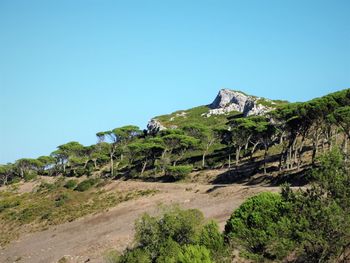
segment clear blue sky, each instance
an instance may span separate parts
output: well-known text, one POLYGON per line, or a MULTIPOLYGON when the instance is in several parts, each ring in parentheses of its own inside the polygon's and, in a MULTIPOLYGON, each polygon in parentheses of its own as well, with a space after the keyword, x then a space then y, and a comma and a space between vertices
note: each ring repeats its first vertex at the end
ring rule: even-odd
POLYGON ((127 124, 136 124, 143 128, 152 116, 210 103, 220 88, 238 89, 250 94, 293 101, 303 101, 335 91, 350 87, 350 1, 330 0, 263 0, 244 0, 238 1, 208 0, 139 0, 110 1, 104 0, 29 0, 0 0, 0 163, 12 162, 21 157, 36 157, 51 153, 56 146, 71 141, 78 141, 86 145, 97 142, 94 133, 127 124))

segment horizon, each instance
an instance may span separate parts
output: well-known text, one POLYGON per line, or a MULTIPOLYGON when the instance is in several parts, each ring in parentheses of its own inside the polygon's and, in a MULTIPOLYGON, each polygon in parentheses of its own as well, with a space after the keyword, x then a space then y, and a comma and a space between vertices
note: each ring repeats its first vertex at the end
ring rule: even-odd
POLYGON ((242 91, 250 95, 293 102, 308 100, 350 87, 350 22, 348 16, 350 1, 288 1, 281 3, 276 1, 258 2, 222 1, 218 4, 212 1, 170 2, 155 1, 126 3, 119 1, 46 1, 5 1, 0 2, 0 34, 5 41, 0 41, 0 88, 1 94, 0 165, 22 158, 36 158, 42 155, 49 155, 59 145, 75 140, 86 146, 97 142, 95 134, 100 131, 131 124, 144 128, 152 117, 211 103, 220 89, 224 88, 242 91))

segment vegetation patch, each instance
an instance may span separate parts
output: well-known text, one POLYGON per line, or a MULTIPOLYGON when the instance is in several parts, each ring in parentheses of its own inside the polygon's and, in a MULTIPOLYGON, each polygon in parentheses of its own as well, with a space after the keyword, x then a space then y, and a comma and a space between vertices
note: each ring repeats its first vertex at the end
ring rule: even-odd
POLYGON ((175 181, 182 180, 184 179, 190 174, 192 170, 192 166, 186 165, 183 165, 179 166, 168 166, 166 169, 166 175, 171 178, 175 181))
POLYGON ((80 217, 90 214, 97 213, 114 206, 121 202, 133 199, 141 196, 152 195, 157 191, 151 190, 139 190, 123 192, 112 191, 108 192, 103 190, 93 189, 81 191, 76 191, 66 186, 73 184, 69 181, 66 182, 59 180, 52 184, 43 183, 39 186, 33 192, 21 194, 14 192, 0 192, 0 245, 4 245, 13 239, 17 238, 21 232, 35 231, 42 230, 51 225, 57 225, 66 222, 72 221, 80 217))

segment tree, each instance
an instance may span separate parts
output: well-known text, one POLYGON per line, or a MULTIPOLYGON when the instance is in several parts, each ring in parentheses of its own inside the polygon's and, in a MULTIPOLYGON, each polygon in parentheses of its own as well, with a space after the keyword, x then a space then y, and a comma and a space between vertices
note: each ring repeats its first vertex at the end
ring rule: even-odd
POLYGON ((2 185, 6 185, 11 178, 14 174, 14 165, 10 163, 5 165, 0 165, 0 186, 2 185))
POLYGON ((52 152, 51 156, 55 158, 58 164, 59 163, 60 165, 63 173, 67 172, 66 171, 66 166, 69 165, 69 158, 84 157, 84 146, 82 145, 78 142, 73 141, 62 145, 58 146, 56 151, 52 152))
POLYGON ((89 157, 89 158, 93 163, 96 170, 98 167, 98 163, 104 163, 109 161, 109 150, 110 146, 108 143, 104 142, 101 142, 94 145, 89 146, 87 149, 87 153, 89 157))
POLYGON ((159 157, 160 157, 164 149, 164 147, 160 144, 150 141, 141 141, 139 142, 135 142, 128 145, 129 150, 131 155, 135 158, 139 158, 143 164, 142 165, 141 174, 142 176, 148 164, 150 163, 153 165, 155 160, 159 157))
POLYGON ((266 160, 268 152, 270 146, 273 142, 275 138, 273 137, 276 133, 276 129, 274 125, 265 118, 263 117, 255 117, 254 122, 255 122, 255 126, 254 128, 256 132, 256 136, 260 139, 259 140, 264 147, 264 174, 266 174, 266 160))
POLYGON ((173 166, 176 166, 176 163, 183 158, 187 150, 196 148, 199 144, 201 142, 197 139, 193 137, 185 135, 179 134, 169 134, 163 137, 162 136, 163 143, 164 141, 165 148, 169 155, 174 155, 175 157, 174 161, 173 162, 173 166))
POLYGON ((333 118, 339 127, 343 130, 344 134, 344 144, 343 148, 344 150, 345 156, 347 159, 347 152, 348 142, 350 139, 350 106, 346 106, 338 109, 332 114, 333 118))
POLYGON ((55 164, 55 158, 54 158, 51 156, 40 156, 40 157, 36 159, 41 163, 40 170, 41 173, 44 173, 45 171, 49 171, 49 174, 51 174, 51 171, 55 164))
POLYGON ((233 151, 234 144, 233 143, 232 133, 229 129, 223 128, 222 128, 218 130, 218 133, 221 141, 219 142, 222 144, 226 145, 226 153, 228 156, 228 168, 231 169, 231 155, 233 151))
POLYGON ((126 144, 142 133, 139 127, 131 125, 128 126, 124 126, 119 128, 116 128, 110 131, 98 132, 96 135, 98 139, 99 143, 104 142, 108 139, 111 145, 109 149, 111 175, 113 176, 114 174, 114 164, 113 160, 114 160, 118 145, 121 149, 120 155, 120 159, 123 160, 123 152, 125 149, 126 144))
POLYGON ((24 178, 25 174, 30 171, 38 171, 38 170, 42 164, 38 160, 29 158, 24 158, 17 160, 15 163, 15 165, 19 172, 20 177, 23 178, 24 178))
POLYGON ((247 150, 250 140, 254 134, 254 130, 256 125, 252 118, 236 118, 230 122, 231 131, 232 137, 231 135, 232 142, 236 150, 236 166, 240 165, 239 164, 241 152, 244 146, 247 150))
POLYGON ((197 124, 191 124, 193 125, 188 125, 184 127, 183 128, 186 134, 197 139, 200 141, 203 149, 202 160, 202 168, 206 167, 205 166, 205 162, 206 156, 208 153, 211 147, 219 137, 219 133, 217 129, 215 130, 209 128, 203 125, 197 124))

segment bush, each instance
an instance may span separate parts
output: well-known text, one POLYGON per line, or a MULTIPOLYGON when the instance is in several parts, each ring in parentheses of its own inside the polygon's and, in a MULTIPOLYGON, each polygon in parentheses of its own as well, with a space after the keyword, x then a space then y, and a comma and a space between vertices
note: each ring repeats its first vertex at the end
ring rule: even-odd
POLYGON ((135 246, 132 250, 127 250, 123 255, 120 262, 148 262, 149 258, 151 262, 164 263, 179 262, 178 257, 182 252, 183 245, 195 244, 198 242, 199 236, 204 224, 204 216, 200 211, 195 209, 187 210, 182 210, 177 207, 172 207, 160 217, 153 217, 145 213, 141 218, 136 221, 135 228, 135 246), (139 258, 139 251, 142 251, 146 254, 142 254, 142 261, 133 261, 135 257, 136 252, 139 258))
POLYGON ((150 263, 152 262, 150 257, 148 253, 145 250, 141 249, 134 249, 128 251, 119 258, 118 263, 150 263))
POLYGON ((85 180, 79 183, 75 189, 74 190, 82 192, 86 191, 96 184, 98 180, 93 178, 92 178, 85 180))
POLYGON ((225 257, 227 256, 227 252, 228 252, 225 245, 224 238, 223 234, 219 231, 219 227, 217 223, 214 221, 210 221, 209 223, 204 226, 199 236, 199 245, 206 247, 210 251, 213 258, 218 262, 223 262, 225 257))
POLYGON ((174 180, 176 180, 175 181, 184 179, 189 175, 192 170, 192 166, 186 165, 187 166, 183 165, 185 166, 168 166, 166 169, 166 176, 168 176, 174 180))
POLYGON ((6 209, 18 206, 20 205, 20 199, 18 198, 5 198, 2 200, 0 200, 0 213, 6 209))
POLYGON ((173 240, 169 238, 167 241, 161 244, 162 245, 160 249, 159 250, 159 255, 156 261, 156 263, 176 263, 179 255, 182 251, 182 249, 180 245, 176 242, 173 240))
POLYGON ((58 188, 59 188, 59 184, 57 183, 51 183, 43 182, 39 185, 38 190, 39 191, 52 191, 58 188))
POLYGON ((21 182, 21 178, 17 176, 14 177, 9 179, 11 180, 7 183, 10 185, 15 184, 21 182))
POLYGON ((63 193, 59 195, 58 195, 55 200, 55 203, 56 207, 59 207, 64 205, 70 198, 71 197, 67 194, 69 193, 63 193))
POLYGON ((77 180, 71 179, 72 180, 68 180, 64 185, 65 188, 70 189, 74 189, 77 185, 77 180))
MULTIPOLYGON (((281 237, 280 233, 284 231, 284 235, 291 231, 291 223, 286 217, 288 210, 288 206, 286 202, 284 202, 279 194, 266 192, 250 198, 246 201, 232 214, 225 227, 225 234, 228 239, 233 240, 243 245, 251 253, 263 255, 270 259, 281 258, 287 254, 292 244, 285 239, 286 247, 282 252, 281 247, 276 250, 269 246, 275 240, 281 237)), ((278 240, 277 243, 282 242, 282 240, 278 240)))
POLYGON ((25 172, 24 174, 24 178, 25 182, 26 182, 36 179, 38 175, 35 171, 31 171, 29 172, 25 172))
POLYGON ((202 246, 196 245, 188 245, 184 246, 183 251, 179 254, 177 263, 178 262, 183 263, 211 263, 210 253, 209 250, 202 246))

